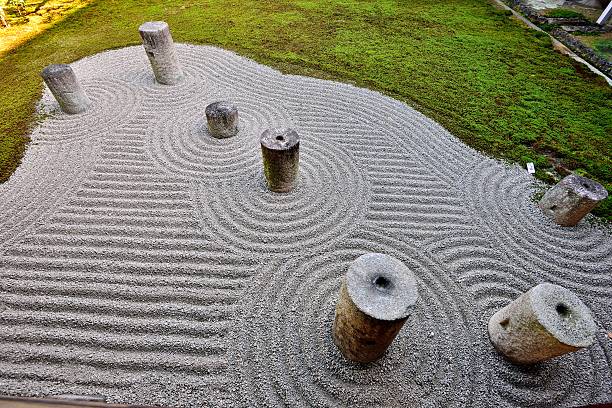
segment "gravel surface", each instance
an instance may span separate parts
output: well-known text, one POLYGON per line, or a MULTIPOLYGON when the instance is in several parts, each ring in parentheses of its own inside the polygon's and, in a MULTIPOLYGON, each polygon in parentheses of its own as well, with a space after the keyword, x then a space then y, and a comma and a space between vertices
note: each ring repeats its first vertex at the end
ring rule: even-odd
POLYGON ((47 90, 40 106, 48 115, 33 131, 32 142, 20 168, 0 190, 0 392, 30 396, 89 395, 115 402, 193 407, 208 406, 409 406, 438 407, 573 406, 612 400, 612 284, 612 238, 609 232, 586 221, 573 228, 560 228, 543 216, 531 197, 541 188, 526 171, 488 158, 462 144, 439 125, 400 102, 371 91, 343 84, 283 74, 223 50, 200 46, 177 45, 186 78, 177 86, 156 85, 142 46, 105 52, 71 64, 94 105, 89 111, 72 116, 61 113, 47 90), (330 332, 340 281, 350 262, 366 252, 386 253, 403 261, 416 275, 420 294, 415 309, 385 357, 368 367, 344 361, 332 343, 330 332), (486 335, 489 316, 540 282, 553 282, 574 291, 591 309, 599 327, 593 347, 529 368, 515 367, 497 355, 486 335), (289 194, 268 193, 263 180, 259 136, 267 127, 295 127, 301 138, 299 185, 289 194), (218 140, 207 135, 204 107, 220 99, 238 105, 240 121, 238 136, 218 140))

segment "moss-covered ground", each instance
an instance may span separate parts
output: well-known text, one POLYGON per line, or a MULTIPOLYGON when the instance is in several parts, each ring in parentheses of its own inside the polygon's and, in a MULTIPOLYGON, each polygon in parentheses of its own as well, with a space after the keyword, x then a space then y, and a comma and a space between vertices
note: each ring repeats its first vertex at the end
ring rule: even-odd
POLYGON ((606 59, 612 63, 612 32, 608 32, 603 34, 593 35, 583 35, 578 37, 581 41, 588 45, 601 57, 606 59))
MULTIPOLYGON (((20 45, 43 32, 69 14, 88 4, 92 0, 29 0, 22 3, 16 2, 23 6, 15 6, 3 7, 6 13, 7 21, 11 26, 0 30, 0 56, 20 45)), ((0 0, 0 6, 3 2, 8 3, 8 0, 0 0)))
MULTIPOLYGON (((535 162, 538 177, 551 181, 550 168, 573 170, 599 181, 612 191, 612 90, 604 81, 570 59, 553 51, 549 38, 527 28, 485 0, 446 0, 442 2, 427 0, 329 0, 325 1, 253 0, 230 1, 204 0, 97 0, 0 59, 0 180, 7 180, 18 164, 28 140, 28 130, 34 121, 35 104, 43 87, 38 73, 47 63, 68 63, 103 50, 140 43, 137 29, 140 23, 149 20, 167 20, 176 41, 221 46, 287 72, 340 80, 371 88, 404 101, 435 119, 468 144, 490 155, 523 164, 530 161, 535 162)), ((600 215, 611 218, 611 199, 597 210, 600 215)))
POLYGON ((544 14, 549 17, 558 18, 586 18, 583 14, 579 12, 574 10, 561 8, 556 8, 558 9, 553 9, 544 14))

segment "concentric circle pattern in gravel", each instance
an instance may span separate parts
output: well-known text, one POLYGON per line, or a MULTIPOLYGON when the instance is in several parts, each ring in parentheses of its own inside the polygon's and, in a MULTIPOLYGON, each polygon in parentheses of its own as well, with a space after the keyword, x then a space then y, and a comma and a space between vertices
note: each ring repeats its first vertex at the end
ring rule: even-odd
POLYGON ((360 221, 367 204, 367 185, 354 160, 335 144, 315 139, 302 139, 300 170, 296 187, 290 193, 275 193, 268 190, 261 168, 256 168, 249 174, 236 178, 234 182, 217 185, 202 185, 196 194, 204 229, 209 230, 226 248, 266 256, 275 257, 312 250, 323 250, 347 236, 360 221))
POLYGON ((99 54, 71 64, 93 103, 91 109, 79 115, 63 115, 47 90, 39 107, 46 117, 33 131, 31 144, 20 168, 0 189, 0 388, 6 394, 34 396, 87 395, 113 402, 190 407, 280 406, 423 407, 565 407, 612 401, 612 284, 612 239, 609 231, 588 221, 572 228, 559 228, 541 214, 532 198, 540 187, 524 170, 492 160, 469 148, 437 124, 399 101, 345 84, 283 74, 229 52, 212 47, 176 45, 186 75, 181 85, 156 85, 143 48, 131 47, 99 54), (401 259, 416 275, 420 296, 416 309, 383 359, 369 366, 346 362, 334 347, 330 333, 340 282, 351 261, 366 252, 382 252, 401 259), (488 317, 530 288, 546 280, 570 288, 591 308, 599 326, 594 346, 532 367, 514 367, 496 353, 486 335, 488 317), (301 138, 300 173, 296 189, 286 194, 268 192, 263 178, 259 136, 267 127, 295 127, 301 138), (218 141, 208 134, 204 112, 206 104, 223 99, 239 106, 239 135, 218 141))

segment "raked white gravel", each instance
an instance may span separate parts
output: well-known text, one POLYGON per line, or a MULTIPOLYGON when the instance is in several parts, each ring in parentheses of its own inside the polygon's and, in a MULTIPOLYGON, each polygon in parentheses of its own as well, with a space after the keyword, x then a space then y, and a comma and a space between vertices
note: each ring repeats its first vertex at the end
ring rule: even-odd
POLYGON ((186 78, 177 86, 156 85, 143 48, 133 47, 105 52, 71 64, 94 105, 85 114, 61 114, 47 90, 40 108, 49 115, 36 127, 22 165, 0 189, 0 394, 47 396, 69 394, 100 396, 107 401, 191 407, 210 406, 419 406, 428 407, 575 406, 612 400, 612 341, 605 333, 612 330, 612 243, 610 233, 585 221, 575 228, 560 228, 543 216, 531 198, 539 187, 526 171, 486 157, 464 145, 442 127, 399 101, 345 84, 283 74, 232 53, 212 47, 176 45, 186 78), (417 276, 420 298, 415 311, 383 359, 367 368, 344 361, 332 343, 330 329, 341 278, 351 261, 366 252, 383 252, 402 260, 417 276), (488 317, 534 285, 547 281, 569 288, 588 305, 600 326, 594 346, 531 368, 516 368, 498 356, 487 338, 488 317), (268 192, 263 182, 259 137, 266 127, 293 126, 302 137, 299 187, 287 195, 268 192), (234 138, 216 139, 207 134, 204 110, 208 103, 224 99, 238 105, 241 131, 234 138))

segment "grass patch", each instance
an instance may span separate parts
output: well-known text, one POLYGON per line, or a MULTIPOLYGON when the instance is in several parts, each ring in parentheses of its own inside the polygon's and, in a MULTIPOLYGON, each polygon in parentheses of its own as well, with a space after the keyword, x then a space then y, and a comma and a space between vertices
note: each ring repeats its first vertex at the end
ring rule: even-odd
POLYGON ((594 42, 594 48, 598 50, 598 51, 605 52, 609 53, 612 52, 612 39, 599 39, 595 41, 594 42))
MULTIPOLYGON (((36 0, 19 3, 24 6, 3 7, 6 13, 7 21, 11 26, 0 30, 0 57, 4 54, 38 35, 71 13, 83 7, 93 0, 36 0)), ((5 0, 0 0, 1 5, 5 0)))
POLYGON ((578 37, 581 41, 593 49, 596 54, 605 59, 612 62, 612 31, 607 33, 595 33, 588 35, 586 33, 579 36, 578 37))
MULTIPOLYGON (((163 19, 170 23, 175 41, 222 46, 286 72, 345 81, 375 89, 406 102, 435 119, 468 144, 488 154, 520 163, 535 162, 540 178, 546 179, 553 162, 602 182, 612 191, 611 170, 612 92, 605 82, 568 58, 553 52, 549 38, 538 36, 483 0, 451 0, 436 3, 430 0, 396 1, 333 0, 327 1, 249 0, 228 3, 211 0, 106 0, 96 1, 0 59, 0 114, 0 180, 6 180, 19 162, 41 90, 40 70, 49 63, 67 63, 100 51, 140 43, 137 29, 142 21, 163 19)), ((597 213, 612 218, 611 199, 597 213)))
POLYGON ((548 11, 546 14, 547 17, 556 18, 578 18, 585 19, 585 17, 582 13, 569 9, 559 8, 548 11))
POLYGON ((604 58, 609 59, 607 60, 612 61, 612 39, 598 39, 593 42, 593 49, 600 55, 604 58))

